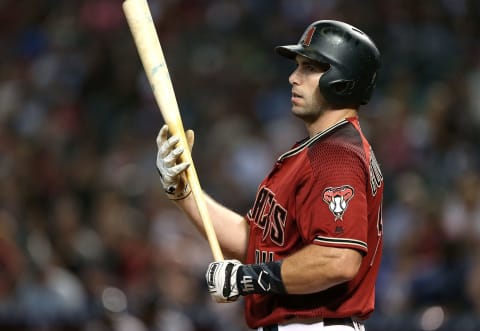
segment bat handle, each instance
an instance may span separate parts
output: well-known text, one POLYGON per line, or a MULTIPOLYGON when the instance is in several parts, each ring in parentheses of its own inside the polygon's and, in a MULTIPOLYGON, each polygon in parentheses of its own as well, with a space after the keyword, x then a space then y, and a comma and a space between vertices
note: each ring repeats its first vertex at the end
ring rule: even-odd
MULTIPOLYGON (((203 225, 206 237, 209 243, 210 248, 215 261, 220 261, 224 259, 213 225, 207 206, 199 181, 197 173, 194 166, 190 166, 186 171, 187 180, 191 188, 193 197, 203 225)), ((193 165, 193 161, 190 154, 189 150, 185 149, 186 155, 185 155, 191 165, 193 165)))

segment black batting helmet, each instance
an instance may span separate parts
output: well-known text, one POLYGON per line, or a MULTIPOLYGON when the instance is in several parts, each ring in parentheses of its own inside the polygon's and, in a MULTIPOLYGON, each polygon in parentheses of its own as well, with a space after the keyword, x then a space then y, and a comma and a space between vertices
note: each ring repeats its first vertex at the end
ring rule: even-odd
POLYGON ((294 59, 297 54, 304 56, 312 60, 328 64, 329 68, 321 77, 319 81, 320 91, 327 102, 335 107, 357 107, 368 102, 377 79, 377 73, 380 66, 380 53, 371 39, 362 31, 346 23, 332 20, 321 20, 313 23, 305 30, 298 44, 294 45, 279 46, 274 49, 277 53, 288 58, 294 59))

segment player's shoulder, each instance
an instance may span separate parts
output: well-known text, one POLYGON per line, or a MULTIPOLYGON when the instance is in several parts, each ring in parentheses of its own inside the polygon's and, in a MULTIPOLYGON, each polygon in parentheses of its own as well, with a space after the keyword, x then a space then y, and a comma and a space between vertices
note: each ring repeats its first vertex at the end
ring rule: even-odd
POLYGON ((352 124, 348 122, 343 125, 330 132, 309 146, 307 153, 311 169, 316 173, 321 173, 325 171, 333 173, 341 173, 361 171, 362 172, 367 171, 368 167, 367 156, 365 142, 360 131, 352 124))
POLYGON ((349 151, 353 153, 358 153, 363 154, 364 146, 366 142, 358 128, 350 122, 346 122, 342 125, 337 127, 309 145, 309 153, 315 153, 321 151, 333 153, 349 151))
POLYGON ((357 156, 364 155, 364 149, 368 143, 363 137, 358 126, 353 121, 345 120, 311 137, 296 143, 289 151, 281 155, 278 159, 279 161, 296 156, 308 155, 310 161, 338 155, 352 153, 357 156))

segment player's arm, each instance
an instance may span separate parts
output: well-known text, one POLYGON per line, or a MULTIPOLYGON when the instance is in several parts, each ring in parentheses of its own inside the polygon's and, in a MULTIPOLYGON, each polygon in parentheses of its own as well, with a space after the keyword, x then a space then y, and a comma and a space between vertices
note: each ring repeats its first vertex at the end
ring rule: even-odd
POLYGON ((312 293, 324 290, 336 285, 349 281, 355 277, 359 269, 362 262, 362 256, 360 252, 354 249, 348 248, 339 248, 315 245, 313 244, 306 247, 283 260, 281 268, 281 278, 287 293, 292 294, 305 294, 312 293))
MULTIPOLYGON (((226 257, 244 261, 246 255, 248 235, 248 224, 244 217, 227 208, 216 201, 205 193, 205 199, 210 217, 212 221, 218 241, 226 257)), ((201 218, 192 195, 190 195, 186 198, 181 200, 176 200, 177 206, 182 209, 199 231, 206 237, 206 236, 201 218)))
MULTIPOLYGON (((188 163, 179 163, 180 156, 183 152, 183 148, 177 145, 179 141, 178 137, 174 136, 169 136, 168 126, 164 125, 161 129, 157 137, 157 142, 158 150, 156 164, 160 177, 162 185, 168 198, 176 203, 177 206, 183 211, 202 234, 206 237, 206 235, 201 217, 190 189, 186 183, 185 172, 189 165, 188 163)), ((225 207, 214 200, 205 193, 205 201, 220 245, 226 256, 241 260, 245 259, 248 237, 248 224, 244 217, 225 207)), ((194 139, 193 131, 188 130, 186 134, 190 149, 192 148, 194 139)))
POLYGON ((361 252, 348 248, 338 248, 314 245, 313 244, 306 247, 283 260, 265 263, 245 265, 236 260, 217 261, 210 264, 206 274, 206 278, 210 293, 219 302, 235 301, 240 295, 261 294, 306 294, 318 292, 348 281, 355 277, 360 267, 362 260, 361 252))

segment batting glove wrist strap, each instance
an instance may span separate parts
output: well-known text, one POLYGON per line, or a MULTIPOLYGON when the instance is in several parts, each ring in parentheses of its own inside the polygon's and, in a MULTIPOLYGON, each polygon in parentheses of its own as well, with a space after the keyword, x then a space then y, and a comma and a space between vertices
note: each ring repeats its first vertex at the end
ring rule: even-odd
POLYGON ((258 264, 243 265, 239 260, 224 260, 210 263, 206 273, 206 279, 210 294, 214 297, 217 302, 231 302, 237 300, 239 295, 260 294, 287 294, 281 278, 281 261, 258 264))
POLYGON ((269 293, 278 294, 286 294, 285 286, 284 286, 281 275, 281 267, 282 261, 276 261, 267 263, 244 265, 240 266, 236 274, 236 281, 238 288, 239 295, 246 295, 255 293, 258 294, 265 294, 269 293))
MULTIPOLYGON (((163 184, 164 188, 165 192, 169 200, 182 200, 188 197, 192 192, 189 185, 183 181, 179 182, 177 185, 173 185, 169 186, 168 185, 164 185, 162 180, 162 186, 163 184)), ((160 178, 162 179, 162 177, 160 173, 160 178)))

